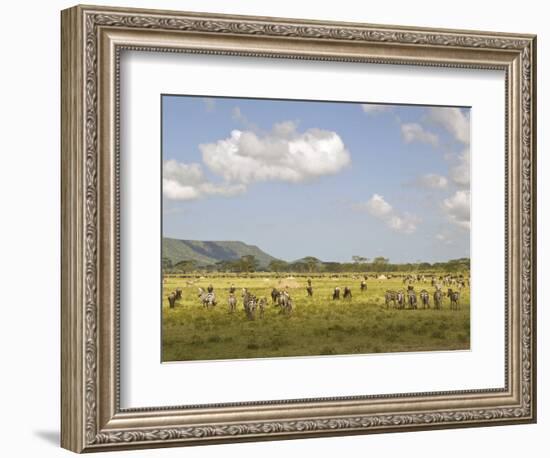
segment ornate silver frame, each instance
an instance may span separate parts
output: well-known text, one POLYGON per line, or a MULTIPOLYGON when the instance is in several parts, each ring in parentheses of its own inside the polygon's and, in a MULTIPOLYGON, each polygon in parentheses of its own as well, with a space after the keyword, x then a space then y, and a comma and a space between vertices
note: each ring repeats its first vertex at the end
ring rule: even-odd
POLYGON ((61 446, 76 452, 262 440, 536 422, 536 165, 535 158, 536 120, 536 36, 526 35, 254 17, 80 6, 62 11, 62 403, 61 446), (122 410, 119 401, 118 308, 118 76, 120 51, 125 49, 161 52, 183 52, 298 59, 401 64, 504 70, 506 74, 506 192, 506 340, 505 389, 272 401, 249 403, 122 410))

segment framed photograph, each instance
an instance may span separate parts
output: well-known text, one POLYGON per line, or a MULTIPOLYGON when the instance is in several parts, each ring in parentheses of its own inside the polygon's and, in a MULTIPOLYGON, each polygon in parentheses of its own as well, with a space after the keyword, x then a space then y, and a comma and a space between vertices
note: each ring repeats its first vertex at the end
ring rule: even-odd
POLYGON ((62 11, 62 447, 81 452, 536 422, 536 81, 536 36, 529 35, 83 6, 62 11))

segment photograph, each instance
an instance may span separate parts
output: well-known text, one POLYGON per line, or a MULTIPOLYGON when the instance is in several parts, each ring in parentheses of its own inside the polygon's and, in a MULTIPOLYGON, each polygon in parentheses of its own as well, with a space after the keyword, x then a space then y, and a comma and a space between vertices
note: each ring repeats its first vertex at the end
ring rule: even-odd
POLYGON ((161 94, 162 251, 162 311, 162 362, 348 355, 403 352, 470 350, 470 107, 390 104, 342 101, 268 99, 174 94, 161 94))

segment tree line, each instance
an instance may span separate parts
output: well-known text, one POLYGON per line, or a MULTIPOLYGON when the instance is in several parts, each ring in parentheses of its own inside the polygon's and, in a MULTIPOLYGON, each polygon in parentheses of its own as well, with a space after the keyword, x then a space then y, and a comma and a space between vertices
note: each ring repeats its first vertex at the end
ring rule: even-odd
POLYGON ((188 273, 197 271, 235 273, 269 272, 280 273, 290 272, 303 273, 319 273, 372 272, 376 273, 387 272, 431 272, 435 271, 448 272, 462 272, 470 270, 470 258, 455 259, 444 262, 429 263, 420 261, 412 263, 391 263, 389 259, 382 256, 371 259, 360 256, 352 256, 352 262, 324 262, 315 257, 309 256, 293 262, 288 262, 276 259, 271 261, 266 267, 261 267, 259 261, 252 255, 245 255, 238 259, 230 260, 223 260, 207 265, 200 265, 196 260, 185 260, 174 263, 168 258, 164 257, 162 261, 163 270, 168 273, 188 273))

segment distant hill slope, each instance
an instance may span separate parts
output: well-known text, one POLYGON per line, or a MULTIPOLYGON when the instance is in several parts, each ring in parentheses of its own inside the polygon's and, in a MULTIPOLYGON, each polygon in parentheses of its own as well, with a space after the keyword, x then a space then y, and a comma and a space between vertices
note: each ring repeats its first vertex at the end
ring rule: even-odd
POLYGON ((275 260, 276 258, 266 253, 256 246, 243 243, 239 241, 204 241, 182 240, 171 238, 163 238, 162 253, 163 258, 168 258, 174 264, 183 260, 195 260, 201 265, 213 264, 222 260, 235 260, 246 255, 253 255, 259 262, 261 268, 267 267, 271 261, 275 260))

